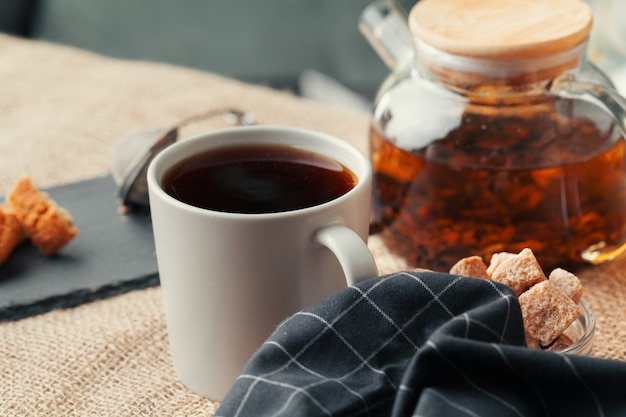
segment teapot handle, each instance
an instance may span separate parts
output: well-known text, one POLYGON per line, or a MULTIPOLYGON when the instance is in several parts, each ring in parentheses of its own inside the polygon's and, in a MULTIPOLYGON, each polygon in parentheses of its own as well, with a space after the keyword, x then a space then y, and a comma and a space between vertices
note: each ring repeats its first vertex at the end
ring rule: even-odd
POLYGON ((571 74, 565 74, 556 78, 551 84, 549 92, 560 97, 580 99, 590 101, 602 105, 614 119, 623 136, 626 138, 626 99, 618 91, 611 87, 583 81, 578 80, 571 74))
MULTIPOLYGON (((622 97, 618 91, 611 87, 583 81, 576 80, 573 74, 565 74, 556 78, 552 83, 549 92, 554 95, 565 98, 569 98, 580 99, 593 102, 605 108, 614 119, 624 138, 626 138, 626 98, 622 97)), ((600 264, 614 259, 626 253, 626 243, 619 245, 611 245, 601 242, 586 249, 582 254, 582 258, 586 261, 592 264, 600 264)))

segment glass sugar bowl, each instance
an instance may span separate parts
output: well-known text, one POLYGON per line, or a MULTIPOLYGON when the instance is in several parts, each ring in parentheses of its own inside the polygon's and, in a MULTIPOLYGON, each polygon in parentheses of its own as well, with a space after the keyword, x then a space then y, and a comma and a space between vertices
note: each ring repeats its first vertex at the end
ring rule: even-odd
POLYGON ((420 0, 407 18, 395 4, 387 1, 372 4, 361 16, 360 29, 392 71, 379 90, 373 111, 370 142, 374 181, 371 232, 379 237, 389 251, 412 266, 444 271, 464 256, 479 255, 488 262, 493 252, 517 252, 531 247, 543 267, 576 266, 587 262, 598 263, 614 258, 626 249, 626 147, 625 139, 626 101, 612 87, 609 79, 586 60, 586 44, 592 24, 591 10, 582 0, 524 0, 467 2, 463 0, 420 0))

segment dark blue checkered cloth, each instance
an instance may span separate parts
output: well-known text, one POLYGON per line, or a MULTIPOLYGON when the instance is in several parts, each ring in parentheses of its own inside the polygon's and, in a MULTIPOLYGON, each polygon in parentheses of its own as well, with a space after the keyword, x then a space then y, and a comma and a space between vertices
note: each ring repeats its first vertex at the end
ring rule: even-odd
POLYGON ((304 416, 393 416, 499 416, 626 416, 626 362, 526 349, 521 312, 515 295, 506 287, 488 281, 431 272, 404 272, 372 279, 341 291, 294 315, 283 322, 250 360, 217 410, 216 417, 304 416))

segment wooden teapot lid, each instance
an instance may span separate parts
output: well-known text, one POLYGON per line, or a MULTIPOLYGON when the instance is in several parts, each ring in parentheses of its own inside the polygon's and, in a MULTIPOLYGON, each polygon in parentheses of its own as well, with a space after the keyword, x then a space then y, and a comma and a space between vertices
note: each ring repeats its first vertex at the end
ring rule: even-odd
POLYGON ((409 16, 409 24, 411 31, 418 39, 438 49, 452 54, 480 58, 527 58, 548 55, 574 47, 584 41, 589 35, 592 24, 592 11, 582 0, 420 0, 412 9, 409 16))

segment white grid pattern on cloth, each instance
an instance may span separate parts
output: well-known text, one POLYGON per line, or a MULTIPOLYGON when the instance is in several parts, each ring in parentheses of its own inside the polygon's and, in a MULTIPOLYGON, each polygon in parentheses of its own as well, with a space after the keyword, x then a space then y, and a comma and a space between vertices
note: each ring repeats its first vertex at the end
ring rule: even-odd
MULTIPOLYGON (((446 362, 452 367, 461 375, 464 380, 471 388, 492 399, 500 403, 520 417, 524 417, 522 413, 518 411, 514 404, 512 404, 494 393, 487 390, 483 388, 478 384, 473 381, 472 377, 463 371, 463 369, 458 366, 444 354, 440 351, 435 343, 429 340, 427 343, 427 345, 436 351, 442 358, 446 362)), ((460 408, 463 407, 459 404, 455 404, 460 408)), ((448 400, 448 402, 453 403, 452 401, 448 400)))
POLYGON ((576 415, 607 417, 623 417, 626 413, 626 363, 526 348, 523 321, 515 293, 505 286, 484 280, 426 271, 397 273, 369 280, 335 294, 285 320, 253 356, 217 410, 215 417, 281 416, 394 417, 459 416, 507 416, 516 417, 576 415))
MULTIPOLYGON (((468 278, 454 277, 435 288, 431 282, 424 281, 421 274, 401 272, 375 280, 369 287, 350 287, 343 292, 342 299, 351 301, 337 311, 321 303, 314 307, 319 307, 297 313, 283 322, 262 348, 267 356, 272 356, 276 367, 261 373, 242 372, 236 383, 249 382, 234 415, 239 417, 253 397, 253 390, 270 386, 288 391, 282 407, 277 409, 275 415, 282 415, 297 395, 305 396, 317 408, 321 415, 334 415, 318 398, 320 386, 327 389, 343 389, 345 395, 354 396, 357 403, 361 404, 361 415, 375 415, 371 409, 367 392, 362 386, 351 387, 353 377, 358 377, 358 381, 367 381, 377 376, 382 378, 388 396, 394 396, 399 387, 399 381, 382 368, 386 363, 380 362, 379 355, 392 344, 402 342, 404 355, 409 358, 418 352, 428 334, 417 334, 425 337, 415 340, 415 327, 423 327, 426 312, 432 312, 440 323, 458 318, 466 323, 466 336, 470 334, 469 328, 473 326, 487 330, 499 342, 506 339, 503 331, 493 328, 488 324, 469 318, 458 310, 458 305, 467 304, 454 301, 460 291, 452 291, 451 300, 445 298, 458 283, 466 283, 468 278), (319 369, 321 354, 329 350, 341 352, 342 364, 334 364, 319 369), (292 367, 302 372, 301 384, 287 383, 280 377, 292 367), (299 338, 290 332, 295 328, 305 329, 306 340, 296 344, 298 348, 294 354, 290 353, 291 347, 284 344, 299 338), (366 327, 377 334, 364 334, 357 324, 364 317, 368 317, 366 327), (396 302, 399 278, 403 280, 404 298, 396 302), (289 328, 289 334, 282 333, 285 328, 289 328), (322 348, 325 343, 332 348, 322 348), (282 360, 276 360, 277 355, 282 356, 282 360)), ((509 298, 499 287, 489 283, 496 297, 509 298)), ((388 399, 384 396, 375 400, 375 405, 388 399)))
MULTIPOLYGON (((516 380, 518 388, 523 387, 532 390, 535 395, 531 400, 514 395, 510 395, 512 391, 505 388, 501 390, 495 389, 493 385, 482 386, 477 380, 479 376, 475 370, 471 373, 466 371, 451 358, 441 351, 433 341, 429 340, 425 347, 432 349, 448 364, 458 372, 464 382, 456 387, 466 385, 462 388, 467 394, 475 397, 479 395, 487 397, 489 401, 475 401, 481 404, 472 410, 460 401, 455 401, 457 397, 443 394, 443 392, 435 389, 429 389, 427 393, 431 398, 435 398, 448 406, 461 411, 463 416, 487 417, 492 415, 525 417, 534 416, 563 416, 578 415, 588 417, 622 416, 626 410, 626 371, 623 363, 613 362, 614 366, 619 364, 622 369, 620 383, 622 387, 620 411, 616 411, 614 404, 605 407, 598 397, 603 388, 593 387, 578 373, 582 368, 576 365, 574 357, 563 353, 534 351, 545 357, 546 354, 551 356, 550 369, 559 369, 559 377, 553 379, 567 378, 573 386, 578 387, 580 397, 576 398, 568 393, 564 387, 548 383, 542 388, 537 385, 538 380, 529 380, 525 375, 521 375, 514 366, 510 365, 510 355, 503 351, 503 345, 489 344, 506 364, 509 371, 517 376, 516 380), (554 410, 567 403, 576 411, 566 411, 555 413, 554 410), (534 400, 538 401, 540 406, 528 411, 528 403, 534 400), (556 399, 550 396, 555 392, 561 392, 556 399), (493 403, 497 404, 501 408, 496 408, 493 403), (608 407, 611 411, 607 412, 608 407)), ((592 361, 606 365, 611 362, 593 358, 592 361)), ((411 417, 424 417, 417 408, 411 417)), ((439 415, 452 415, 439 409, 439 415)), ((531 360, 524 366, 532 366, 531 360)), ((588 358, 579 357, 582 361, 588 358)))

